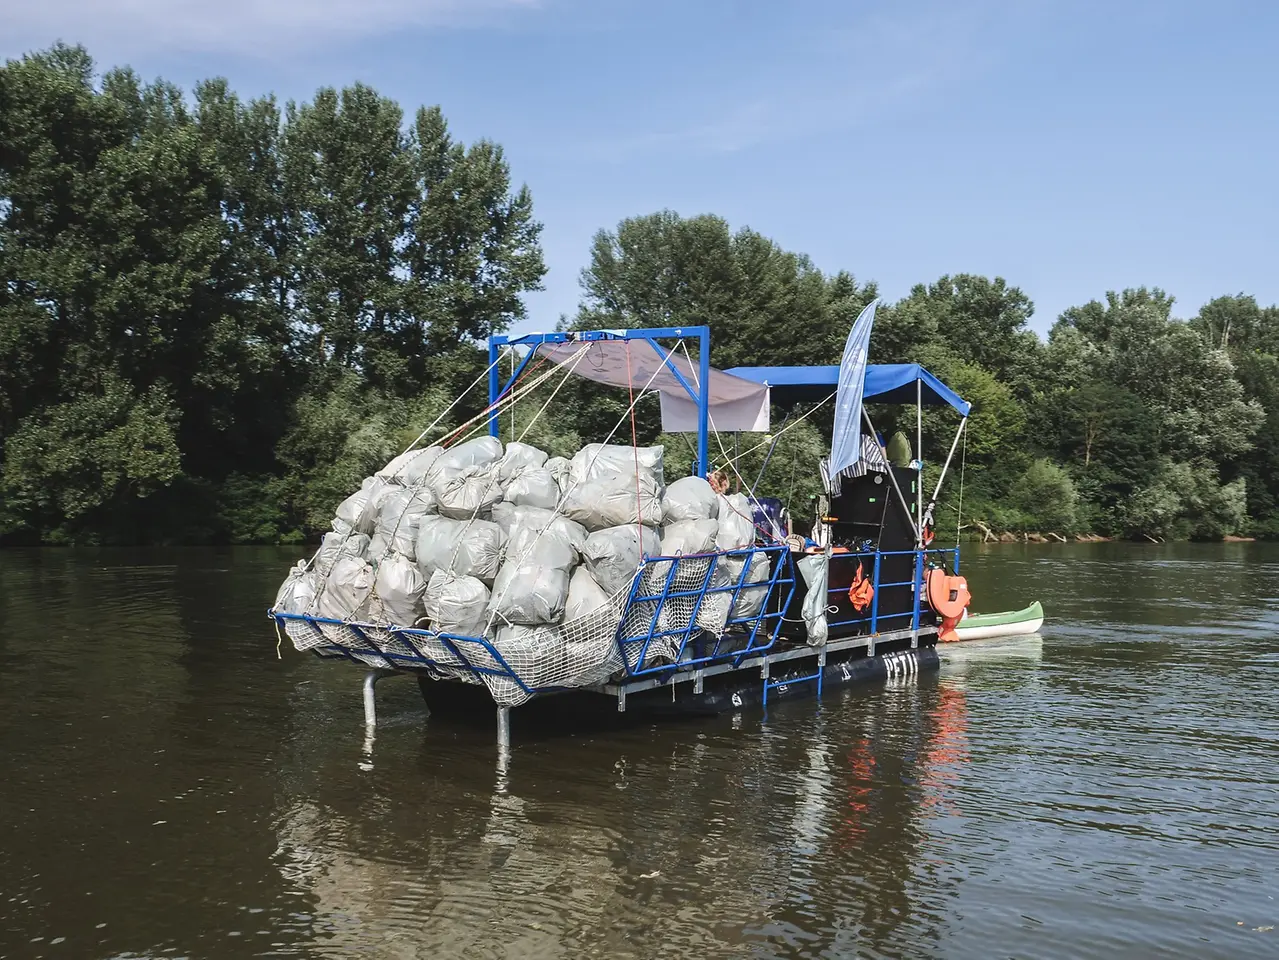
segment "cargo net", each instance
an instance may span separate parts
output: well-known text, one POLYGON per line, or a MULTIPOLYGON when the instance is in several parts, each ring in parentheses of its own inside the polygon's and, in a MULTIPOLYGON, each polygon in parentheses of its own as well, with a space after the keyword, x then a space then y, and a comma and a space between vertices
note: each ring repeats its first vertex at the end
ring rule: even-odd
MULTIPOLYGON (((716 636, 742 614, 744 590, 722 586, 767 577, 768 563, 755 570, 748 561, 758 535, 747 495, 718 493, 702 476, 665 481, 662 448, 594 442, 568 457, 553 457, 529 444, 485 435, 494 405, 429 446, 418 446, 435 424, 340 503, 315 555, 298 563, 281 587, 271 613, 299 650, 345 658, 368 667, 409 669, 441 679, 487 685, 498 704, 519 705, 538 693, 595 685, 616 676, 681 661, 690 638, 703 632, 716 636)), ((632 399, 629 416, 651 382, 632 399)))

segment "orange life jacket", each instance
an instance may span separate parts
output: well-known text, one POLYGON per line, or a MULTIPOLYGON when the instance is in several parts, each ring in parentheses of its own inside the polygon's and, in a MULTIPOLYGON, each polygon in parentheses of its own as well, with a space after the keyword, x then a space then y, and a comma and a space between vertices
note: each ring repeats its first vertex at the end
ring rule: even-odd
POLYGON ((864 577, 863 566, 860 561, 848 593, 848 598, 855 611, 860 612, 867 608, 871 603, 874 596, 874 587, 871 581, 864 577))

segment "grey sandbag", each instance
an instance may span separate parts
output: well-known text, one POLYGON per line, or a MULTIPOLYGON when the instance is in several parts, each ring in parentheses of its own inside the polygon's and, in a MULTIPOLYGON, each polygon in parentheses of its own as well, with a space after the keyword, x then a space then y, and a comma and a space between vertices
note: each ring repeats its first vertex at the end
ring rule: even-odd
POLYGON ((587 531, 582 525, 565 517, 558 515, 553 510, 530 506, 518 506, 505 502, 494 505, 492 513, 493 521, 502 529, 508 540, 517 525, 527 527, 537 531, 547 530, 556 537, 569 543, 580 552, 587 538, 587 531))
POLYGON ((423 575, 429 579, 439 569, 460 577, 471 576, 483 581, 492 582, 499 569, 505 538, 501 528, 491 521, 473 520, 465 521, 432 515, 421 518, 416 546, 416 560, 423 575))
POLYGON ((632 472, 628 474, 612 474, 576 482, 571 480, 562 498, 561 509, 566 516, 582 524, 589 530, 600 530, 620 525, 641 523, 648 526, 660 525, 662 518, 660 490, 651 473, 643 472, 637 475, 632 472))
POLYGON ((397 553, 393 553, 378 565, 375 578, 375 594, 381 608, 380 612, 385 621, 398 626, 414 626, 423 614, 423 596, 427 583, 416 566, 409 558, 397 553))
POLYGON ((770 553, 754 551, 748 554, 723 556, 718 559, 716 571, 724 585, 736 588, 740 585, 729 612, 729 619, 747 619, 757 617, 761 611, 768 594, 771 575, 770 553))
POLYGON ((501 501, 503 495, 501 486, 497 480, 495 466, 470 466, 446 479, 438 479, 432 487, 437 502, 436 507, 439 514, 456 519, 488 518, 493 505, 501 501))
POLYGON ((505 489, 504 501, 520 506, 531 506, 554 511, 559 503, 561 495, 560 487, 551 472, 542 467, 525 469, 509 481, 505 489))
POLYGON ((316 607, 319 616, 341 620, 364 620, 375 584, 375 576, 372 566, 358 557, 342 556, 336 560, 320 591, 316 607))
POLYGON ((512 624, 535 625, 556 623, 562 620, 568 592, 570 573, 579 556, 571 542, 560 536, 551 528, 540 530, 517 523, 513 528, 506 549, 506 557, 494 582, 490 607, 490 619, 497 625, 512 624))
MULTIPOLYGON (((484 638, 486 629, 490 591, 481 581, 473 577, 456 577, 438 569, 431 577, 424 594, 424 610, 434 632, 466 637, 484 638)), ((459 645, 461 652, 469 656, 475 652, 469 648, 475 645, 459 645)))
POLYGON ((808 635, 808 644, 816 646, 826 642, 828 631, 826 612, 829 603, 828 558, 825 553, 808 555, 796 562, 796 566, 804 576, 807 588, 802 607, 802 615, 806 623, 808 635))
POLYGON ((382 498, 389 492, 389 486, 386 481, 375 477, 369 477, 362 481, 361 488, 342 502, 337 509, 337 517, 359 533, 369 535, 373 533, 382 498))
POLYGON ((307 561, 301 560, 293 567, 278 592, 272 609, 277 612, 303 615, 312 613, 321 579, 319 574, 308 569, 307 561))
POLYGON ((498 481, 505 485, 527 470, 541 468, 547 462, 548 454, 534 446, 517 441, 512 441, 506 445, 506 450, 497 465, 498 481))
POLYGON ((668 524, 686 521, 717 519, 719 510, 719 502, 718 497, 707 480, 696 476, 690 476, 675 481, 666 487, 662 498, 663 516, 663 523, 668 524))
POLYGON ((661 555, 666 557, 710 553, 716 550, 716 540, 719 530, 719 521, 712 519, 699 519, 673 522, 661 530, 661 555))
POLYGON ((655 487, 660 488, 664 482, 664 470, 663 465, 664 447, 660 445, 645 447, 592 443, 584 446, 571 460, 569 466, 570 477, 579 483, 620 474, 632 478, 638 473, 652 477, 655 487))
POLYGON ((612 607, 609 596, 595 579, 586 566, 580 566, 574 570, 570 582, 565 609, 564 620, 566 624, 612 607))
POLYGON ((551 474, 562 490, 566 487, 570 477, 570 461, 562 457, 554 457, 547 460, 544 466, 551 474))
POLYGON ((376 477, 407 487, 422 486, 430 468, 444 452, 444 448, 439 446, 410 450, 399 455, 377 472, 376 477))
POLYGON ((320 547, 313 558, 312 565, 322 578, 328 577, 337 561, 343 557, 353 557, 362 560, 367 554, 371 539, 367 535, 360 533, 345 534, 335 531, 324 534, 320 547))
POLYGON ((721 551, 741 549, 752 546, 755 542, 754 510, 748 498, 743 494, 738 493, 728 496, 719 496, 719 530, 716 540, 716 548, 721 551))
POLYGON ((583 561, 601 588, 611 597, 629 591, 643 558, 659 556, 661 552, 660 538, 655 530, 649 527, 639 528, 643 534, 638 534, 635 525, 621 525, 591 533, 586 539, 582 552, 583 561))
POLYGON ((420 520, 434 511, 435 506, 433 494, 425 487, 396 489, 382 501, 374 535, 368 548, 367 557, 372 561, 379 561, 390 552, 398 553, 410 560, 416 560, 416 541, 420 520))
POLYGON ((490 436, 481 436, 448 449, 432 463, 426 475, 427 482, 438 495, 439 491, 437 484, 455 478, 468 468, 489 466, 499 461, 503 454, 503 449, 499 440, 490 436))

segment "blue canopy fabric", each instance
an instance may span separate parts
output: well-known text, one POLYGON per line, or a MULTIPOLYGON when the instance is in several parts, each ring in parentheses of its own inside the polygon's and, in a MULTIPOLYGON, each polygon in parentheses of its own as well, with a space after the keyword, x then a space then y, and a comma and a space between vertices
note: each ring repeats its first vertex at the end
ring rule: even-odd
MULTIPOLYGON (((923 404, 937 406, 948 405, 964 416, 969 416, 971 405, 919 364, 869 364, 866 368, 862 401, 874 400, 887 403, 914 403, 916 399, 916 382, 920 384, 923 404)), ((826 388, 827 394, 836 390, 839 380, 840 365, 825 366, 791 366, 737 367, 724 371, 740 378, 769 385, 777 399, 784 397, 787 388, 826 388)))

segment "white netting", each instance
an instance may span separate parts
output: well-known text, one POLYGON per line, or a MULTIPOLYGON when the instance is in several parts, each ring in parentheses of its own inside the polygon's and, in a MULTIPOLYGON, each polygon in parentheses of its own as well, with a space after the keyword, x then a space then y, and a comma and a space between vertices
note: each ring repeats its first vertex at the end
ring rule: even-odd
MULTIPOLYGON (((699 630, 719 636, 728 621, 732 592, 706 593, 704 588, 736 585, 744 569, 755 590, 768 568, 736 558, 687 555, 754 543, 746 498, 720 498, 700 478, 684 478, 664 488, 662 448, 591 443, 571 458, 553 458, 527 444, 482 436, 452 445, 405 451, 371 477, 338 507, 338 515, 315 557, 291 571, 276 600, 276 612, 333 619, 337 624, 284 620, 283 627, 299 651, 334 644, 368 666, 420 668, 434 676, 485 684, 498 704, 513 706, 527 701, 534 691, 595 685, 622 671, 671 661, 699 630), (638 571, 640 595, 691 594, 636 603, 622 615, 638 571), (618 642, 620 636, 635 640, 657 633, 641 666, 638 661, 642 643, 627 644, 626 664, 618 642)), ((759 609, 744 593, 733 614, 759 609)))

